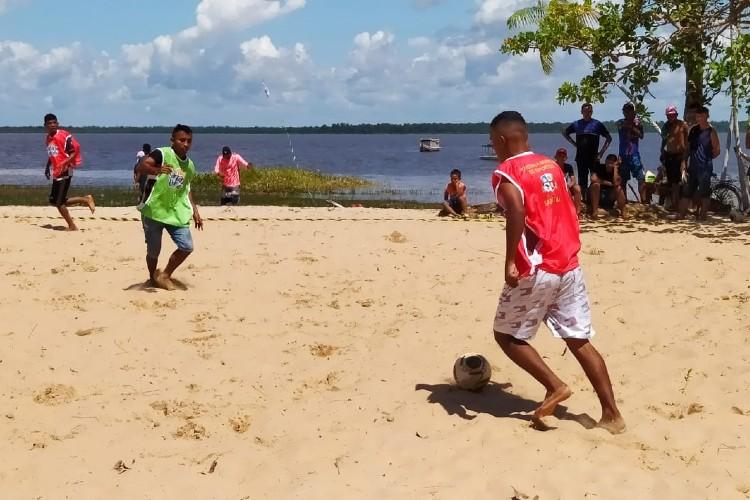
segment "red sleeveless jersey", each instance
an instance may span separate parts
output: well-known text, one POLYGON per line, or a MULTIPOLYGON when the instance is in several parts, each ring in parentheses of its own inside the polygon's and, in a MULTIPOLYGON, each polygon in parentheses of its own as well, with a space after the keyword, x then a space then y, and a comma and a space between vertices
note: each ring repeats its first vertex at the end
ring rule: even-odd
POLYGON ((62 163, 72 156, 76 157, 70 166, 72 168, 79 166, 82 161, 82 157, 79 144, 75 138, 68 132, 62 129, 58 129, 54 136, 46 135, 46 144, 47 152, 51 162, 52 168, 52 177, 59 177, 63 174, 62 167, 62 163))
POLYGON ((520 277, 531 275, 538 268, 550 273, 561 275, 579 266, 577 255, 580 248, 579 226, 575 208, 570 197, 562 169, 552 159, 528 151, 510 158, 499 165, 492 175, 492 185, 498 202, 502 207, 503 203, 498 189, 502 181, 508 181, 520 192, 525 210, 525 229, 517 250, 515 261, 520 277))

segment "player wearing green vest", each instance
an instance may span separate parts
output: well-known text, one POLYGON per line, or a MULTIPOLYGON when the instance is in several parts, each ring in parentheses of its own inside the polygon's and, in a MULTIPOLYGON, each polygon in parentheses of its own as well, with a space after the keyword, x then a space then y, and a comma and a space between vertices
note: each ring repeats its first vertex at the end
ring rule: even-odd
POLYGON ((171 147, 158 148, 142 159, 136 168, 137 174, 149 176, 138 210, 140 210, 147 248, 146 260, 150 283, 164 289, 173 290, 175 286, 171 278, 173 273, 185 260, 193 250, 193 243, 190 231, 190 219, 194 220, 196 229, 203 230, 203 222, 190 192, 190 183, 196 172, 194 164, 187 156, 192 144, 192 129, 186 125, 179 124, 172 130, 171 147), (158 271, 157 266, 161 247, 162 233, 165 228, 178 248, 172 254, 164 271, 158 271))

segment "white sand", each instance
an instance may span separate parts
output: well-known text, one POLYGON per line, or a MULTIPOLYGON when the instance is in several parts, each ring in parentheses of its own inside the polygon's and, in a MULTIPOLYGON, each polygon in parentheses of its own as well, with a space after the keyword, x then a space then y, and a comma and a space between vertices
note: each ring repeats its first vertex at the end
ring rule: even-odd
MULTIPOLYGON (((188 291, 145 290, 144 239, 135 209, 98 209, 94 220, 83 210, 71 210, 82 231, 70 234, 46 228, 63 225, 52 207, 0 207, 0 318, 0 421, 0 498, 43 499, 481 498, 528 499, 747 498, 750 491, 750 318, 750 240, 748 224, 584 223, 582 259, 590 291, 597 334, 595 342, 607 361, 628 431, 619 437, 582 425, 600 416, 597 399, 573 357, 543 328, 534 344, 574 391, 551 432, 530 429, 528 416, 543 395, 543 389, 506 359, 492 338, 491 324, 503 278, 503 222, 435 221, 434 212, 372 209, 203 208, 203 217, 258 217, 258 221, 207 220, 205 232, 193 232, 197 250, 176 274, 188 291), (493 385, 478 395, 452 389, 449 384, 454 357, 466 351, 480 351, 493 362, 493 385)), ((174 247, 165 235, 162 265, 174 247)))

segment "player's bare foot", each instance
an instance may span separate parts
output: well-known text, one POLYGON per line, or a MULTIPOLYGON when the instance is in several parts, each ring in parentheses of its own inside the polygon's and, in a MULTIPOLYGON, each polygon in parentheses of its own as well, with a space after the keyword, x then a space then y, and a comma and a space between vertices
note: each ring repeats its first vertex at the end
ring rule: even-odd
POLYGON ((536 430, 544 432, 555 429, 555 427, 548 422, 551 417, 540 417, 532 416, 531 427, 536 430))
POLYGON ((626 425, 624 419, 620 416, 616 417, 610 418, 603 417, 598 423, 597 426, 606 430, 612 434, 618 434, 623 433, 626 429, 626 425))
POLYGON ((171 279, 166 273, 162 272, 157 272, 154 278, 154 283, 155 281, 157 287, 170 291, 177 289, 175 285, 171 279))
POLYGON ((552 392, 548 392, 544 400, 534 412, 533 418, 541 420, 543 418, 552 414, 559 403, 569 398, 572 394, 572 392, 567 385, 563 385, 552 392))
POLYGON ((63 230, 70 232, 77 231, 79 231, 78 230, 77 226, 73 225, 63 230))
POLYGON ((95 202, 93 196, 87 194, 86 199, 86 203, 92 214, 95 212, 95 202))

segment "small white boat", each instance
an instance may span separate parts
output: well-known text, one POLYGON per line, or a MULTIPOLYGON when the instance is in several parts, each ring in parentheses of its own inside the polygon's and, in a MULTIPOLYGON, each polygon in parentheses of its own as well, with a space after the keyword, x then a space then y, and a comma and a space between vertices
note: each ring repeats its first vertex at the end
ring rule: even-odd
POLYGON ((498 159, 494 150, 491 144, 486 144, 482 146, 482 153, 480 156, 480 160, 486 160, 497 161, 498 159))
POLYGON ((440 140, 436 138, 421 138, 419 142, 419 148, 420 152, 436 152, 441 150, 440 140))

